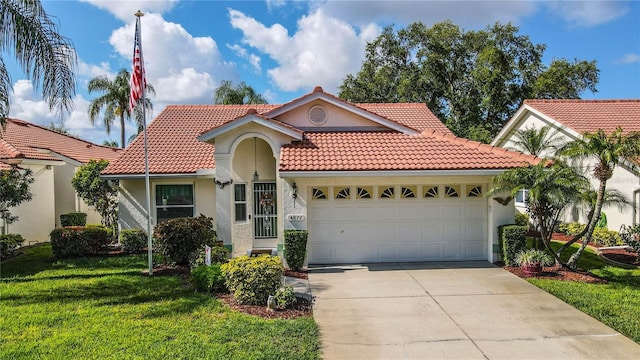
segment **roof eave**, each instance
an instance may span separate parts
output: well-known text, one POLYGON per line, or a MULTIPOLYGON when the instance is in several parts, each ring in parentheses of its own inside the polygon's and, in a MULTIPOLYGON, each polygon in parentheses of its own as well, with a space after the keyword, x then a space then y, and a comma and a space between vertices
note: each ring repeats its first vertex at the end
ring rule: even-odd
POLYGON ((285 126, 281 126, 260 116, 251 114, 226 123, 203 133, 198 136, 197 139, 204 142, 212 142, 215 138, 247 124, 253 122, 286 135, 297 140, 302 140, 303 136, 303 132, 292 129, 285 126))

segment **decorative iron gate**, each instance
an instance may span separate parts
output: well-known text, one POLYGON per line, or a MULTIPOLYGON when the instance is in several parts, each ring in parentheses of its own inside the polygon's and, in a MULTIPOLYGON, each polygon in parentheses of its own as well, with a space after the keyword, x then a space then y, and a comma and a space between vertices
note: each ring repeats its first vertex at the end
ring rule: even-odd
POLYGON ((254 215, 254 236, 256 239, 267 238, 277 238, 277 210, 276 187, 276 183, 254 183, 254 199, 253 203, 254 215))

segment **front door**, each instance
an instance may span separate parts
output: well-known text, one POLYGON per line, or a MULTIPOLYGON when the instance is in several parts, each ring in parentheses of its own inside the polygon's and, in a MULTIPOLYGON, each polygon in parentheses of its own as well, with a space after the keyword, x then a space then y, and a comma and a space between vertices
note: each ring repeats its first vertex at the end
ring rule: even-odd
POLYGON ((254 183, 253 209, 254 215, 254 239, 262 239, 277 238, 277 213, 276 184, 274 183, 260 182, 262 183, 254 183))

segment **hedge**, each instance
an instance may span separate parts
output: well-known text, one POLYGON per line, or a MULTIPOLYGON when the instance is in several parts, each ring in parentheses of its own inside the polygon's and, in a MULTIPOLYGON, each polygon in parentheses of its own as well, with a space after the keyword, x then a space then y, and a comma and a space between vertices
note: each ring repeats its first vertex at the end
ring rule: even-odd
POLYGON ((203 215, 196 218, 189 217, 177 218, 161 222, 154 228, 154 237, 156 240, 156 245, 158 252, 169 260, 169 261, 178 265, 190 265, 194 263, 198 256, 199 252, 203 250, 206 244, 212 244, 215 239, 216 233, 213 227, 213 219, 203 215))
POLYGON ((123 251, 127 253, 137 253, 142 252, 144 248, 148 247, 148 239, 147 234, 144 230, 138 229, 124 229, 120 231, 120 243, 123 251))
POLYGON ((504 263, 508 266, 517 266, 518 264, 515 259, 518 253, 526 249, 526 235, 528 226, 512 225, 505 225, 498 227, 500 241, 504 263))
POLYGON ((87 215, 86 213, 78 212, 70 212, 72 213, 60 214, 60 222, 62 227, 75 226, 86 226, 87 215))
POLYGON ((6 234, 4 235, 0 235, 0 259, 5 259, 11 256, 15 251, 19 247, 24 243, 25 239, 21 235, 17 234, 6 234))
POLYGON ((111 234, 110 230, 102 226, 74 226, 55 229, 50 233, 52 251, 56 258, 67 258, 98 254, 104 251, 111 240, 111 234))
POLYGON ((294 271, 300 271, 303 267, 306 254, 307 241, 308 237, 308 232, 305 230, 284 230, 284 257, 290 269, 294 271))
POLYGON ((233 294, 237 302, 241 304, 260 305, 266 306, 269 295, 275 295, 277 290, 281 285, 284 268, 280 259, 278 256, 264 255, 255 257, 243 256, 232 259, 227 263, 222 265, 221 269, 226 281, 226 285, 233 294))

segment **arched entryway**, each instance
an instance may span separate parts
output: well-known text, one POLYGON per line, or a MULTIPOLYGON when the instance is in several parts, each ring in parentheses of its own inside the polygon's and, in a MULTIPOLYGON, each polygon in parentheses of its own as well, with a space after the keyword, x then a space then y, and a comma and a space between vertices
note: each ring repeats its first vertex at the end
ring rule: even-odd
POLYGON ((275 248, 277 246, 278 228, 277 183, 276 159, 269 143, 257 133, 253 136, 247 135, 238 142, 232 153, 232 175, 234 179, 234 185, 232 202, 235 220, 232 232, 233 241, 248 244, 250 248, 259 249, 275 248))

